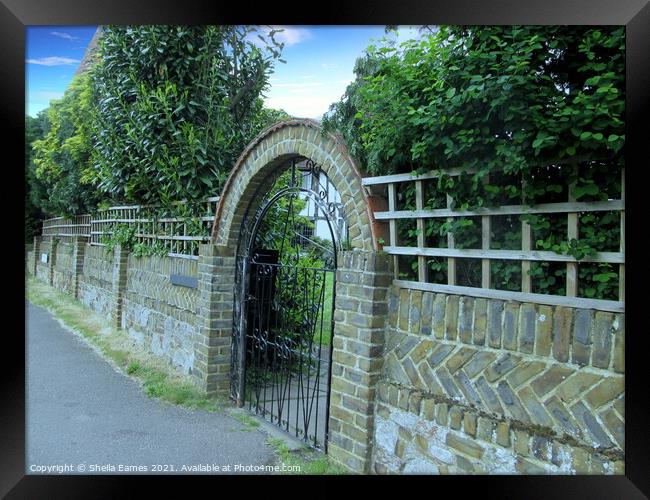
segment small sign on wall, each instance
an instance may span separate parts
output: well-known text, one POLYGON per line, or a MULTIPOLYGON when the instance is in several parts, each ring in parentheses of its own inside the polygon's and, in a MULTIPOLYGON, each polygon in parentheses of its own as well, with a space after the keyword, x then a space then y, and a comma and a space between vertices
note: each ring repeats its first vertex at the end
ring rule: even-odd
POLYGON ((42 263, 47 263, 48 261, 48 257, 49 257, 47 253, 42 253, 40 259, 42 263))
POLYGON ((198 288, 198 278, 182 275, 174 274, 170 274, 170 280, 173 285, 186 287, 191 288, 198 288))

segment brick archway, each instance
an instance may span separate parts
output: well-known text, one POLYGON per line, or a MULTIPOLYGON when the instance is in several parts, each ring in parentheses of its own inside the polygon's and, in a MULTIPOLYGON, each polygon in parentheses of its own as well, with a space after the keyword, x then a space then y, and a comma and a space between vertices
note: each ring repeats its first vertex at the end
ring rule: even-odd
POLYGON ((366 193, 362 184, 362 174, 349 154, 342 138, 335 134, 323 134, 319 124, 313 120, 293 119, 274 124, 252 141, 239 158, 225 185, 216 211, 211 243, 201 246, 199 262, 200 326, 195 345, 195 361, 192 372, 207 393, 229 395, 233 374, 232 342, 235 298, 236 254, 241 229, 247 210, 262 200, 252 199, 263 192, 279 168, 285 168, 292 158, 308 158, 319 164, 340 195, 352 250, 342 250, 339 255, 336 277, 336 295, 331 364, 328 453, 336 462, 353 471, 368 472, 372 454, 376 387, 383 365, 384 326, 387 307, 387 289, 393 278, 392 261, 389 255, 380 252, 382 238, 387 237, 387 224, 374 219, 372 210, 386 210, 385 199, 366 193))
POLYGON ((349 230, 350 243, 353 248, 366 251, 379 250, 380 225, 375 222, 369 203, 369 199, 361 183, 362 174, 349 154, 342 137, 332 134, 322 135, 320 126, 316 121, 307 119, 292 119, 274 124, 263 132, 249 144, 237 161, 225 185, 216 211, 211 243, 234 251, 238 243, 240 226, 247 208, 255 192, 273 171, 292 158, 303 157, 311 159, 320 165, 340 195, 344 214, 349 230))

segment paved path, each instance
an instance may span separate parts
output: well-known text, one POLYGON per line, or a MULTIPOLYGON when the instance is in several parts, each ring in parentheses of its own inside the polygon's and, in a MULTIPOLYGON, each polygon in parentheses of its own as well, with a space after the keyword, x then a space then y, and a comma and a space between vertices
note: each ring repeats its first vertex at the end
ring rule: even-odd
POLYGON ((117 469, 91 472, 119 474, 118 465, 147 466, 147 475, 152 473, 152 465, 172 465, 180 474, 183 465, 246 465, 275 465, 275 456, 271 448, 265 444, 266 434, 260 429, 249 430, 240 422, 225 414, 185 409, 147 397, 136 381, 118 372, 72 332, 65 329, 44 309, 26 302, 26 392, 26 446, 26 474, 38 473, 29 469, 34 466, 67 465, 75 470, 64 470, 64 474, 75 474, 79 464, 85 464, 87 475, 93 465, 112 466, 117 469))

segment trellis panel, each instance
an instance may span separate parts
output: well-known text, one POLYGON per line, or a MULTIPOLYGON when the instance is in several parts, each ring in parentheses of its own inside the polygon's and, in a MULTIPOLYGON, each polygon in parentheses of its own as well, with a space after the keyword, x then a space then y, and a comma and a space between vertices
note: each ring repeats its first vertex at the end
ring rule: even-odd
MULTIPOLYGON (((602 201, 577 202, 573 185, 569 186, 567 201, 529 205, 522 198, 522 204, 467 210, 452 210, 453 199, 448 195, 446 208, 424 210, 423 181, 437 178, 442 175, 459 176, 463 171, 456 169, 438 170, 419 175, 401 174, 363 178, 362 183, 367 186, 387 185, 388 197, 388 211, 374 212, 375 219, 388 221, 390 242, 382 248, 394 257, 395 277, 399 278, 399 256, 416 256, 418 264, 417 281, 396 279, 395 283, 403 287, 510 300, 528 300, 538 303, 592 308, 610 311, 623 311, 625 270, 624 220, 624 169, 622 173, 621 198, 602 201), (577 239, 579 235, 579 215, 583 212, 613 212, 620 211, 620 252, 598 252, 579 261, 572 256, 549 251, 534 250, 532 229, 529 223, 521 222, 521 250, 491 250, 492 217, 529 214, 567 214, 567 240, 577 239), (424 232, 425 220, 443 218, 449 221, 459 217, 481 217, 481 249, 457 249, 453 234, 447 234, 447 248, 427 248, 424 232), (619 270, 619 301, 583 298, 578 297, 578 262, 618 264, 619 270), (565 262, 567 270, 566 277, 566 296, 546 295, 532 292, 531 264, 535 261, 544 262, 565 262), (522 262, 521 292, 515 292, 492 289, 490 260, 513 260, 522 262), (457 258, 481 259, 481 288, 458 286, 456 271, 457 258), (448 278, 446 284, 430 283, 426 265, 427 257, 442 257, 448 260, 448 278), (415 182, 415 210, 396 210, 397 183, 415 182), (401 219, 416 219, 417 235, 416 247, 402 246, 398 239, 397 222, 401 219)), ((565 163, 575 169, 580 158, 565 163)), ((468 170, 464 172, 474 174, 475 170, 468 170)), ((490 180, 485 176, 483 182, 490 180)))

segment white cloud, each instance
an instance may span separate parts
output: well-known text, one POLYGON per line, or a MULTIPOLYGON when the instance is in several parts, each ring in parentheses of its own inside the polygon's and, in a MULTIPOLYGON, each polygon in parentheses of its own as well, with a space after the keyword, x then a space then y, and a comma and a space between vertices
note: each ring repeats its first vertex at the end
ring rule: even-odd
POLYGON ((284 43, 285 47, 292 46, 312 38, 312 33, 308 29, 283 26, 260 26, 257 32, 250 33, 247 37, 248 41, 259 46, 264 46, 263 42, 258 37, 261 31, 262 35, 267 36, 271 30, 279 30, 274 35, 275 40, 280 43, 284 43))
POLYGON ((265 100, 266 106, 277 109, 283 109, 292 116, 299 117, 319 119, 329 108, 330 104, 339 100, 345 91, 345 86, 331 82, 327 82, 314 85, 308 83, 282 87, 280 88, 276 85, 271 88, 269 95, 265 100))
POLYGON ((70 40, 78 40, 79 38, 80 37, 73 36, 67 33, 63 32, 60 32, 54 31, 49 33, 52 35, 65 39, 70 40))
POLYGON ((26 62, 30 64, 34 64, 48 66, 54 66, 71 65, 78 64, 81 60, 64 57, 54 56, 49 57, 45 57, 36 59, 27 59, 26 62))
POLYGON ((332 101, 330 98, 323 96, 296 96, 295 94, 290 96, 280 96, 270 97, 266 99, 265 104, 269 107, 277 109, 283 109, 292 116, 303 118, 318 118, 327 110, 332 101))
POLYGON ((296 28, 280 26, 277 26, 273 29, 282 29, 283 31, 277 34, 277 40, 283 43, 287 46, 295 45, 313 37, 309 30, 302 28, 296 28))

